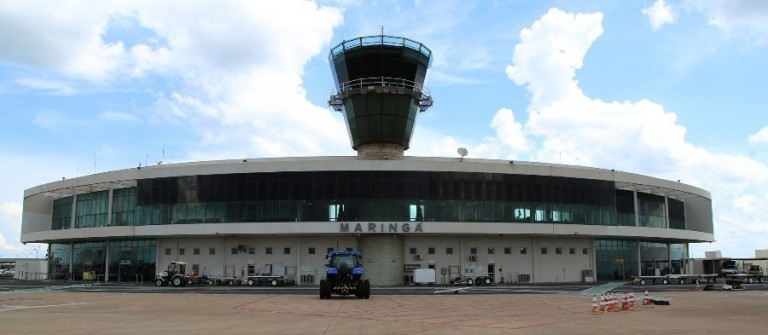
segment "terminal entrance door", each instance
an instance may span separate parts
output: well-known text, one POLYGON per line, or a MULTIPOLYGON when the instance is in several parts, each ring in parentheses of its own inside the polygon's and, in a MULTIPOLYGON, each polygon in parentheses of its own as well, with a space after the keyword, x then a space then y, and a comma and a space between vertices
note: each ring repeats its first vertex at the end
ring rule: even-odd
POLYGON ((624 259, 622 258, 614 258, 612 262, 613 268, 613 272, 612 270, 613 276, 613 280, 626 280, 625 276, 624 259))
POLYGON ((493 263, 489 263, 487 267, 487 274, 490 279, 491 277, 491 281, 494 282, 495 282, 495 264, 493 263))

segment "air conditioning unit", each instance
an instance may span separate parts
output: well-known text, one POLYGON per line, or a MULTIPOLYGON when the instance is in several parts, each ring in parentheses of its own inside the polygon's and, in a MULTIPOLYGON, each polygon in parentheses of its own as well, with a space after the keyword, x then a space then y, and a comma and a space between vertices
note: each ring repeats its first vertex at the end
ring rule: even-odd
POLYGON ((469 255, 469 261, 477 261, 477 255, 469 255))
POLYGON ((414 260, 421 260, 423 259, 421 255, 420 254, 416 254, 415 256, 414 254, 414 260))

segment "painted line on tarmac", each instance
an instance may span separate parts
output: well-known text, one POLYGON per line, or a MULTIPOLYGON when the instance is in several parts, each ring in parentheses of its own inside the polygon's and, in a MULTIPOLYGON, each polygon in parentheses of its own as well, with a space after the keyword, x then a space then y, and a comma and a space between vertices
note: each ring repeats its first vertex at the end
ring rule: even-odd
POLYGON ((77 303, 73 303, 59 304, 51 305, 29 306, 18 306, 0 305, 0 312, 11 311, 42 308, 58 307, 65 306, 77 305, 86 304, 83 302, 79 302, 77 303))
POLYGON ((64 290, 79 287, 82 285, 68 285, 66 286, 49 286, 33 288, 10 289, 6 291, 0 291, 0 293, 6 294, 17 293, 37 292, 46 291, 64 290))

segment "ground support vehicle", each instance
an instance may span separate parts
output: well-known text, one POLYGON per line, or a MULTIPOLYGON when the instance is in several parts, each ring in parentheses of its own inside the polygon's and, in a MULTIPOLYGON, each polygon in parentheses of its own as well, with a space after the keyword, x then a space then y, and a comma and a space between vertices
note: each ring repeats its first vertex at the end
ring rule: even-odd
POLYGON ((250 275, 246 277, 246 282, 248 286, 267 286, 265 285, 274 286, 282 286, 286 284, 286 280, 284 276, 276 275, 269 275, 263 274, 265 275, 250 275))
POLYGON ((667 285, 673 283, 681 284, 690 283, 698 284, 704 282, 709 283, 718 281, 718 275, 710 274, 668 274, 670 275, 650 276, 636 276, 629 282, 634 285, 659 284, 667 285))
POLYGON ((493 283, 493 279, 487 275, 480 275, 476 276, 472 275, 466 275, 459 277, 455 278, 453 282, 455 286, 456 285, 466 285, 470 286, 479 285, 490 285, 493 283))
POLYGON ((332 294, 342 295, 340 296, 354 295, 360 299, 366 299, 370 298, 370 283, 368 279, 363 279, 362 255, 357 251, 333 251, 325 256, 330 261, 326 265, 326 278, 320 280, 319 294, 321 299, 330 299, 332 294))
POLYGON ((761 266, 757 265, 752 265, 747 271, 727 274, 725 276, 726 279, 732 279, 737 280, 751 284, 756 282, 761 284, 766 278, 764 274, 761 266))
POLYGON ((241 282, 240 278, 233 276, 217 276, 206 276, 202 277, 204 282, 210 285, 225 285, 230 286, 239 285, 241 282))
POLYGON ((161 272, 157 274, 155 282, 157 286, 161 286, 172 285, 176 287, 184 286, 191 282, 191 277, 186 274, 186 262, 171 262, 168 266, 166 270, 161 272))
POLYGON ((458 277, 453 280, 454 285, 467 285, 471 286, 476 285, 489 285, 495 282, 494 281, 492 275, 487 272, 485 265, 472 263, 468 263, 464 265, 464 273, 462 276, 458 277))

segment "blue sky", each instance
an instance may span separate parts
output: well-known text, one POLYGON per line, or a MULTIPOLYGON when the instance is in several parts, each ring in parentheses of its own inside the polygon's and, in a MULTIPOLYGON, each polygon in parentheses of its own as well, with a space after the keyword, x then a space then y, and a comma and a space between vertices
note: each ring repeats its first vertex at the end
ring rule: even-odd
POLYGON ((456 147, 468 147, 470 158, 514 159, 610 168, 688 183, 712 191, 716 243, 692 245, 692 256, 702 258, 705 250, 721 250, 726 257, 753 257, 755 249, 768 249, 768 93, 768 2, 760 0, 660 1, 427 1, 286 1, 103 1, 99 2, 7 1, 0 3, 0 124, 0 257, 29 257, 40 253, 40 246, 19 244, 23 189, 52 181, 141 165, 218 159, 294 156, 353 155, 341 116, 326 105, 334 85, 327 59, 329 49, 345 39, 380 34, 403 36, 425 43, 435 54, 426 82, 436 104, 419 118, 408 156, 456 156, 456 147))

